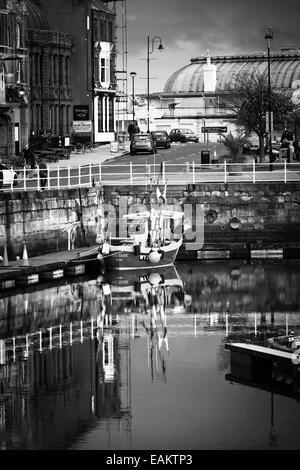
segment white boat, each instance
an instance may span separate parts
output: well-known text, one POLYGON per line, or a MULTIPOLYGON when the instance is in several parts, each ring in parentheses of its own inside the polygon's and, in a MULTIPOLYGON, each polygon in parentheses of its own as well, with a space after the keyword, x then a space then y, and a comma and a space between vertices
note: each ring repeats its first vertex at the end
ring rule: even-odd
MULTIPOLYGON (((96 241, 99 245, 99 250, 98 259, 103 262, 106 268, 115 270, 148 269, 168 266, 174 263, 179 249, 182 244, 182 234, 178 236, 178 240, 174 239, 171 228, 171 220, 173 220, 175 225, 182 219, 183 215, 182 211, 169 209, 164 203, 161 203, 161 192, 158 196, 159 203, 152 206, 150 210, 146 210, 125 215, 124 218, 127 222, 127 230, 128 236, 124 237, 112 237, 106 233, 98 235, 96 241)), ((163 201, 167 200, 164 195, 163 201)))

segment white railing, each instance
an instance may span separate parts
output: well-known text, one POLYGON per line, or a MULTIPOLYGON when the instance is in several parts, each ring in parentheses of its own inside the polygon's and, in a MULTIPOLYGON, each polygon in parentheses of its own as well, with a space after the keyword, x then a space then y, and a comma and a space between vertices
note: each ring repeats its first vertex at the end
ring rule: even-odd
POLYGON ((229 163, 217 164, 201 164, 194 161, 181 164, 175 163, 138 163, 132 162, 128 164, 118 165, 110 163, 89 164, 77 166, 66 166, 48 167, 44 169, 37 168, 33 170, 25 168, 14 170, 17 176, 17 185, 12 178, 8 185, 1 185, 1 171, 0 174, 0 191, 20 191, 63 189, 67 188, 90 187, 100 183, 104 185, 148 185, 156 184, 158 179, 162 182, 166 180, 169 185, 209 183, 241 183, 286 182, 300 181, 300 163, 270 163, 258 164, 254 163, 233 164, 229 163))

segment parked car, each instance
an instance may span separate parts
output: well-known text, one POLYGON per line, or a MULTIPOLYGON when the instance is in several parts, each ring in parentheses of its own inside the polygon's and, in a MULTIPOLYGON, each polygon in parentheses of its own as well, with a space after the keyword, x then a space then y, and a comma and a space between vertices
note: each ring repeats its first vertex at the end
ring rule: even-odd
POLYGON ((156 147, 159 147, 170 148, 170 138, 168 134, 165 130, 162 130, 158 131, 152 131, 151 134, 156 143, 156 147))
POLYGON ((139 152, 148 152, 152 154, 156 153, 156 145, 155 141, 152 136, 151 133, 139 133, 141 134, 137 134, 133 135, 132 140, 130 144, 130 153, 131 155, 135 155, 139 152))
POLYGON ((199 137, 190 129, 172 129, 170 133, 170 141, 173 142, 199 142, 199 137))
POLYGON ((13 185, 14 187, 17 186, 17 174, 13 169, 9 168, 5 165, 1 163, 0 164, 0 188, 1 188, 5 185, 13 185))

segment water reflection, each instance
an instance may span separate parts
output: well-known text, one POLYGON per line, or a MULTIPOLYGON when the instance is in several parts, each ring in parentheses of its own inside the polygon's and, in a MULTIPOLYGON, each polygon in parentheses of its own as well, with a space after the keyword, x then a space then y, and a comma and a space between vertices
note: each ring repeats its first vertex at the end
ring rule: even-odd
MULTIPOLYGON (((224 343, 230 339, 248 340, 267 337, 277 331, 299 330, 299 290, 298 283, 300 266, 296 264, 263 264, 247 265, 228 262, 188 265, 178 263, 177 268, 164 269, 154 273, 127 273, 101 276, 96 279, 86 277, 75 281, 40 286, 40 290, 26 289, 14 293, 2 292, 0 301, 0 448, 7 449, 123 448, 132 447, 132 430, 135 409, 140 390, 144 390, 148 380, 151 387, 163 384, 170 394, 174 393, 174 374, 178 365, 173 359, 180 353, 180 360, 189 363, 190 348, 203 348, 199 341, 192 344, 190 339, 219 338, 214 354, 217 354, 217 373, 229 373, 230 359, 224 343), (134 402, 131 396, 134 385, 134 402)), ((237 379, 229 374, 225 380, 232 382, 237 379)), ((186 407, 194 407, 192 400, 186 407)))

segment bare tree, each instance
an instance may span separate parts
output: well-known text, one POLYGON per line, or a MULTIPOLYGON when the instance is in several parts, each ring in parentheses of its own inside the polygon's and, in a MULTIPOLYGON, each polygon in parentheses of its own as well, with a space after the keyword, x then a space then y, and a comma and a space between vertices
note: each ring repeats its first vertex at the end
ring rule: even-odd
MULTIPOLYGON (((224 98, 224 104, 235 116, 236 125, 243 126, 247 133, 254 132, 259 136, 260 163, 265 161, 264 143, 264 139, 267 134, 266 129, 266 117, 269 107, 269 92, 267 74, 265 73, 261 74, 256 72, 248 73, 243 73, 237 74, 235 82, 224 98)), ((293 112, 295 107, 291 99, 292 91, 285 89, 276 89, 273 87, 270 93, 270 106, 273 113, 273 118, 274 126, 282 128, 285 122, 293 112)))

